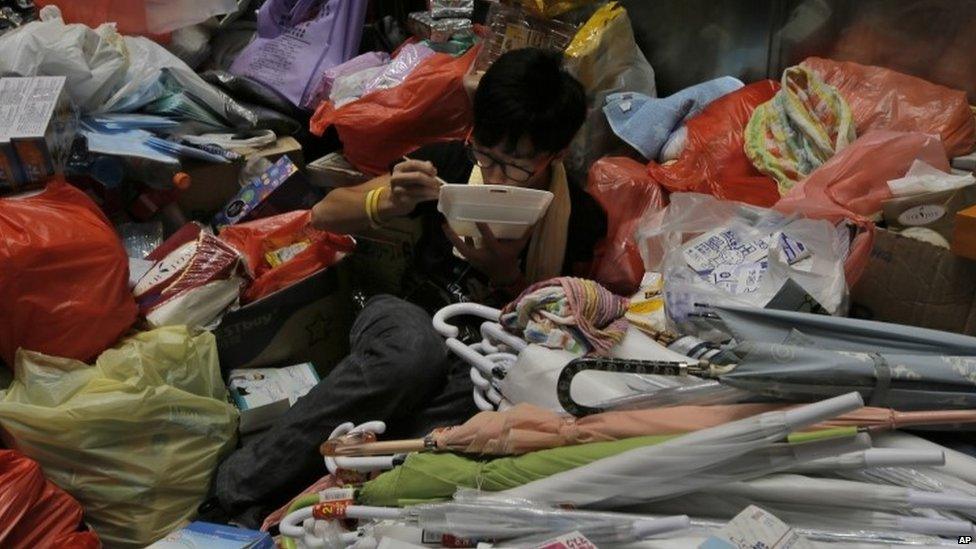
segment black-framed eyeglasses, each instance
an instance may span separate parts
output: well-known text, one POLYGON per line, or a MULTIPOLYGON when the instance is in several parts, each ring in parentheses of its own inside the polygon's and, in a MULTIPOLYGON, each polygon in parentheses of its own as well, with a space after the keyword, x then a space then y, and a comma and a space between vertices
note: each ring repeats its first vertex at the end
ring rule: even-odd
POLYGON ((539 170, 528 170, 522 167, 512 164, 504 162, 487 153, 476 148, 472 143, 468 142, 465 146, 467 154, 470 160, 481 168, 488 169, 496 165, 500 166, 506 178, 514 182, 523 183, 532 178, 539 170))

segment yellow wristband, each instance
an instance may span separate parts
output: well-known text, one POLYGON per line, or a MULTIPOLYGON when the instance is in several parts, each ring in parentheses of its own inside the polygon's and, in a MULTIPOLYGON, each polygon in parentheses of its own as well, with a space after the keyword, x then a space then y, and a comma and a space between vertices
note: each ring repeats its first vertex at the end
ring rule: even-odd
POLYGON ((366 199, 366 211, 370 226, 374 229, 378 229, 384 225, 380 219, 379 210, 380 200, 385 187, 381 187, 368 192, 366 199))
POLYGON ((378 225, 373 216, 372 206, 372 202, 375 194, 375 189, 368 192, 365 196, 364 206, 368 221, 371 228, 375 229, 379 228, 378 225))
POLYGON ((381 187, 376 189, 372 204, 372 216, 374 220, 379 227, 383 225, 381 218, 380 220, 379 208, 382 194, 385 187, 381 187))

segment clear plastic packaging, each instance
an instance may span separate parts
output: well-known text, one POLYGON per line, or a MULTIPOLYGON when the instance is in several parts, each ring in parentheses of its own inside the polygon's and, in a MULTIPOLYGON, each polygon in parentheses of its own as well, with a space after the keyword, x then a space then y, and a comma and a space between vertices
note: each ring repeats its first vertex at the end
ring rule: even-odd
POLYGON ((427 531, 469 538, 497 538, 506 539, 519 538, 504 543, 504 547, 529 547, 550 537, 570 531, 577 531, 599 546, 635 542, 652 535, 684 529, 690 524, 686 516, 654 518, 618 513, 568 510, 556 509, 540 504, 491 496, 482 498, 467 495, 467 499, 450 503, 417 506, 409 510, 420 526, 427 531))
POLYGON ((437 43, 448 42, 456 33, 470 31, 472 30, 472 20, 461 17, 455 17, 440 19, 432 18, 430 12, 411 12, 407 22, 407 28, 414 36, 437 43))
POLYGON ((542 19, 532 15, 520 8, 509 6, 496 2, 491 5, 487 19, 489 33, 474 65, 474 72, 485 71, 506 51, 528 47, 535 47, 563 51, 569 45, 576 33, 576 28, 572 25, 558 21, 542 19))
POLYGON ((472 17, 474 10, 474 0, 429 0, 429 13, 431 17, 435 19, 454 18, 468 18, 472 17))
POLYGON ((810 307, 822 309, 831 314, 843 314, 847 305, 847 289, 844 271, 847 243, 830 222, 785 216, 774 211, 694 193, 676 193, 667 209, 646 219, 638 231, 638 240, 646 270, 663 272, 665 284, 664 292, 667 316, 678 332, 703 335, 697 319, 702 313, 701 305, 734 304, 763 307, 776 300, 779 308, 798 309, 810 307))
POLYGON ((150 223, 127 223, 119 226, 119 231, 128 257, 132 258, 143 259, 159 246, 163 241, 163 227, 161 222, 152 222, 150 223))

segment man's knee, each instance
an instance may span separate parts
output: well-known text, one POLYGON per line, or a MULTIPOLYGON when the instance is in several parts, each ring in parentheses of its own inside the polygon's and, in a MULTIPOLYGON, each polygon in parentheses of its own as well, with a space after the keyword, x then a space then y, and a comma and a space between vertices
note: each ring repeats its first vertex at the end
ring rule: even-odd
MULTIPOLYGON (((427 371, 438 372, 444 367, 447 351, 444 341, 433 328, 431 318, 420 308, 401 299, 386 295, 381 295, 371 299, 354 323, 351 335, 351 344, 354 352, 360 351, 390 365, 391 369, 407 374, 422 375, 427 371)), ((390 371, 389 375, 396 375, 394 371, 390 371)))

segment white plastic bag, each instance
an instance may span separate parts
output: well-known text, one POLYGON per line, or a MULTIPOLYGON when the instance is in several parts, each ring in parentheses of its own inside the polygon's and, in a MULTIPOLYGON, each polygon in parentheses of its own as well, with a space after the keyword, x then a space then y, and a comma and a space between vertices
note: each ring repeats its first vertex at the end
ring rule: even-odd
POLYGON ((976 183, 976 178, 971 174, 957 175, 944 172, 932 166, 921 160, 915 160, 904 177, 888 181, 888 186, 893 196, 900 197, 921 194, 931 192, 939 192, 962 188, 976 183))
POLYGON ((82 24, 65 25, 56 10, 46 12, 50 19, 30 23, 13 32, 0 36, 0 74, 28 76, 65 76, 67 80, 67 89, 73 101, 84 114, 94 111, 103 104, 122 84, 129 66, 128 52, 122 37, 117 33, 113 25, 102 25, 94 30, 82 24))
POLYGON ((795 309, 824 309, 831 314, 844 314, 847 304, 847 290, 844 268, 848 247, 847 237, 829 222, 785 216, 774 211, 694 193, 674 193, 668 208, 646 220, 637 232, 646 269, 663 272, 666 310, 669 321, 678 332, 703 335, 696 321, 704 305, 737 304, 758 307, 774 306, 795 309))
MULTIPOLYGON (((171 84, 175 83, 196 100, 202 103, 225 121, 234 122, 244 119, 254 118, 253 114, 243 110, 230 98, 205 81, 185 63, 158 44, 146 38, 126 36, 124 41, 129 53, 130 66, 124 78, 124 84, 96 111, 100 113, 119 112, 133 112, 172 93, 171 84)), ((250 125, 257 123, 255 118, 250 125)))

